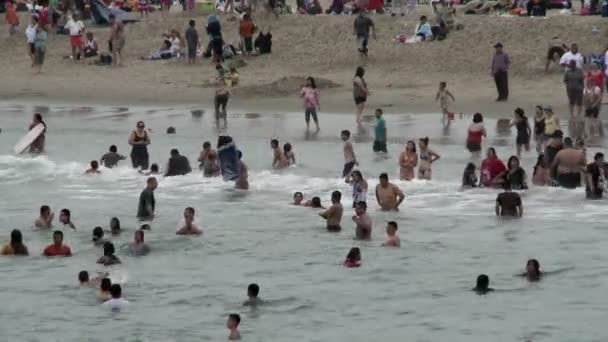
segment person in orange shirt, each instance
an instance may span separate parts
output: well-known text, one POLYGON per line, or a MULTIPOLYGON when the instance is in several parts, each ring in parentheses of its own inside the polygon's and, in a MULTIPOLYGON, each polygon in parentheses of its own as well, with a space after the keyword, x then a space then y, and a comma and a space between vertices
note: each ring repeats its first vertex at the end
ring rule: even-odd
POLYGON ((19 230, 15 229, 11 233, 11 238, 9 243, 3 246, 0 252, 0 255, 29 255, 27 247, 23 244, 22 239, 22 234, 19 230))
POLYGON ((240 28, 239 30, 242 41, 243 46, 243 50, 245 54, 250 55, 253 50, 253 42, 252 38, 255 30, 255 25, 249 14, 245 14, 240 22, 240 28))
POLYGON ((16 33, 16 29, 19 25, 19 19, 16 12, 16 7, 13 1, 7 1, 5 5, 6 15, 5 20, 6 18, 6 22, 9 27, 9 35, 11 36, 15 34, 16 33))
POLYGON ((63 244, 63 233, 60 231, 55 231, 53 234, 53 244, 48 245, 44 250, 43 254, 48 257, 57 256, 71 256, 71 248, 67 245, 63 244))

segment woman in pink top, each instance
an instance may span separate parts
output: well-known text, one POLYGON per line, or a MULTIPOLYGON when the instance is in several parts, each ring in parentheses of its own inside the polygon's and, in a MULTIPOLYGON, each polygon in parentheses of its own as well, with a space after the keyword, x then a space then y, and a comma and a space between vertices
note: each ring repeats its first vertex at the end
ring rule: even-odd
POLYGON ((320 110, 319 96, 319 92, 316 86, 315 79, 309 76, 306 80, 306 85, 302 88, 301 93, 301 97, 303 98, 303 102, 305 113, 305 119, 307 127, 307 132, 309 129, 310 119, 311 115, 316 126, 316 132, 320 131, 317 114, 317 110, 320 110))

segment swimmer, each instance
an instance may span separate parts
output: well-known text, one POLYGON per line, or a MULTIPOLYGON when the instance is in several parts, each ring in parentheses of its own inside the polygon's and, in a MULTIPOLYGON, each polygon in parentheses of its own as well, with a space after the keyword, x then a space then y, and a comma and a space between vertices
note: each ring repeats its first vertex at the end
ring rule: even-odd
POLYGON ((184 222, 175 234, 179 235, 202 235, 203 233, 202 229, 195 223, 194 224, 195 211, 191 206, 185 209, 183 214, 184 218, 184 222))
POLYGON ((293 203, 290 203, 295 206, 301 206, 305 204, 303 203, 304 197, 302 193, 302 192, 295 192, 293 196, 293 203))
POLYGON ((40 216, 36 219, 35 224, 35 228, 42 229, 51 229, 52 227, 52 222, 54 218, 54 213, 51 212, 51 208, 47 205, 43 205, 40 209, 40 216))
POLYGON ((129 254, 133 256, 142 256, 147 254, 150 252, 150 248, 144 241, 144 230, 137 230, 134 234, 134 242, 129 243, 128 250, 129 254))
POLYGON ((556 170, 556 179, 559 186, 569 189, 573 189, 577 187, 581 186, 581 171, 585 169, 586 163, 583 152, 574 148, 572 138, 564 138, 564 148, 557 153, 551 167, 556 170))
POLYGON ((484 295, 490 292, 494 291, 494 289, 489 287, 489 278, 487 275, 483 274, 478 276, 476 285, 473 289, 473 291, 477 293, 479 295, 484 295))
POLYGON ((271 148, 273 151, 273 156, 272 167, 275 169, 283 169, 289 166, 289 162, 285 156, 284 152, 283 151, 279 146, 279 141, 276 139, 272 139, 271 142, 271 148))
POLYGON ((100 287, 96 294, 96 299, 97 297, 98 302, 104 302, 110 299, 111 295, 110 291, 112 284, 110 279, 106 277, 101 280, 100 287))
POLYGON ((102 264, 105 266, 109 266, 121 263, 120 259, 116 256, 115 255, 115 249, 114 245, 110 242, 105 242, 103 246, 104 251, 104 255, 97 260, 97 264, 102 264))
POLYGON ((242 160, 242 152, 239 150, 237 150, 237 154, 239 159, 239 176, 236 181, 235 183, 235 187, 236 189, 247 190, 249 189, 248 174, 248 167, 242 160))
POLYGON ((398 229, 398 225, 395 221, 391 221, 387 223, 386 232, 387 236, 385 241, 382 245, 382 246, 387 247, 400 247, 400 239, 398 235, 396 233, 398 229))
POLYGON ((376 188, 376 198, 378 203, 383 211, 398 211, 398 208, 404 199, 404 195, 402 191, 396 185, 389 182, 388 176, 386 173, 382 173, 379 177, 380 182, 376 188))
POLYGON ((247 293, 248 299, 242 304, 245 306, 252 306, 254 307, 258 305, 263 303, 263 302, 258 296, 259 292, 259 288, 258 284, 253 283, 248 286, 247 293))
POLYGON ((469 162, 465 168, 462 179, 462 189, 469 189, 477 187, 478 180, 475 172, 476 168, 475 164, 470 162, 469 162))
POLYGON ((20 255, 25 256, 29 254, 27 247, 23 244, 23 240, 21 231, 15 229, 11 231, 10 242, 2 247, 0 251, 0 255, 6 256, 11 255, 15 256, 16 255, 20 255))
POLYGON ((150 221, 154 219, 155 213, 155 201, 154 192, 158 185, 156 178, 150 176, 147 180, 147 185, 140 195, 138 209, 137 218, 141 221, 150 221))
POLYGON ((76 230, 76 228, 74 224, 72 223, 71 218, 71 213, 69 209, 62 209, 60 212, 59 220, 64 226, 65 227, 66 226, 74 230, 76 230))
POLYGON ((306 202, 304 206, 309 207, 315 209, 325 209, 325 208, 321 203, 321 201, 319 197, 316 196, 311 198, 311 200, 306 202))
POLYGON ((211 143, 207 141, 203 143, 203 148, 201 152, 198 159, 199 163, 199 168, 203 173, 203 177, 215 177, 220 176, 220 169, 217 151, 212 148, 211 143))
POLYGON ((238 327, 240 323, 241 319, 239 315, 235 313, 234 314, 230 314, 227 320, 226 326, 229 330, 230 331, 229 335, 228 340, 232 341, 235 340, 240 340, 241 338, 240 331, 239 333, 238 327))
POLYGON ((184 175, 189 174, 192 170, 188 158, 180 154, 178 149, 173 148, 170 153, 170 157, 167 164, 167 168, 165 172, 165 177, 184 175))
POLYGON ((367 240, 371 239, 372 221, 368 214, 366 212, 367 206, 365 202, 357 202, 355 208, 355 214, 352 218, 356 225, 356 239, 367 240))
POLYGON ((526 264, 526 269, 524 273, 519 275, 526 278, 530 282, 537 282, 541 280, 545 275, 555 274, 559 273, 573 269, 572 267, 549 272, 543 271, 538 260, 536 259, 529 259, 526 264))
POLYGON ((353 146, 350 140, 350 131, 344 129, 341 133, 341 138, 344 143, 343 148, 344 159, 345 159, 342 175, 345 178, 351 175, 351 173, 355 165, 358 165, 357 159, 356 159, 353 146))
POLYGON ((343 213, 343 207, 341 203, 341 192, 336 190, 337 191, 332 192, 331 198, 332 204, 326 211, 319 213, 320 216, 327 220, 327 230, 330 232, 337 232, 341 231, 341 221, 343 213))
POLYGON ((102 304, 104 306, 110 307, 112 312, 119 312, 122 310, 128 308, 129 302, 122 297, 122 287, 118 284, 112 284, 110 288, 111 298, 102 304))
POLYGON ((117 166, 118 166, 119 161, 127 159, 126 158, 126 157, 117 153, 117 148, 115 145, 111 145, 109 149, 109 152, 103 155, 100 160, 100 164, 104 165, 107 168, 113 168, 117 166))
POLYGON ((353 247, 349 252, 344 262, 343 261, 343 266, 349 268, 353 268, 360 267, 361 265, 361 253, 359 248, 357 247, 353 247))
POLYGON ((520 195, 512 191, 511 183, 506 181, 503 185, 504 191, 497 196, 496 201, 495 210, 496 216, 503 217, 523 217, 523 206, 520 195))
POLYGON ((115 236, 120 234, 121 232, 121 226, 120 221, 118 218, 114 217, 110 219, 110 230, 111 234, 115 236))
POLYGON ((104 239, 104 232, 103 228, 98 226, 99 227, 95 227, 92 232, 92 241, 96 247, 104 244, 107 240, 104 239))
POLYGON ((66 257, 72 255, 70 247, 67 245, 63 244, 63 233, 60 231, 54 231, 53 236, 53 243, 47 246, 43 251, 43 255, 48 257, 57 256, 62 256, 66 257))
POLYGON ((90 162, 90 168, 85 171, 85 174, 98 174, 102 173, 99 170, 99 163, 95 160, 94 160, 90 162))
POLYGON ((80 287, 91 288, 95 288, 100 285, 101 280, 109 274, 105 273, 99 273, 97 277, 91 279, 90 280, 88 271, 84 270, 79 272, 78 276, 80 287))
POLYGON ((289 164, 290 165, 294 165, 296 164, 296 160, 295 155, 292 149, 292 145, 289 143, 285 143, 283 147, 284 154, 289 164))

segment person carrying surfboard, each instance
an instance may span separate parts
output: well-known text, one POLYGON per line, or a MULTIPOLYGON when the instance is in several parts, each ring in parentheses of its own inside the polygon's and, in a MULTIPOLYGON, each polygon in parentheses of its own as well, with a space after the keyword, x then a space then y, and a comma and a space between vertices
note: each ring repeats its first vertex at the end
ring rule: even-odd
POLYGON ((29 148, 29 152, 38 154, 44 152, 45 148, 45 138, 46 128, 47 128, 46 124, 43 120, 41 113, 34 113, 32 122, 29 127, 30 131, 40 124, 44 125, 44 130, 40 133, 30 145, 29 148))

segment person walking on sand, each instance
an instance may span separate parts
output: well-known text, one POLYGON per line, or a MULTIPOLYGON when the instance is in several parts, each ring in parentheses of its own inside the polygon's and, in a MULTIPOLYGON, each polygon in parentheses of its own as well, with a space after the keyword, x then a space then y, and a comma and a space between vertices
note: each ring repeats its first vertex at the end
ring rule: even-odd
POLYGON ((38 25, 38 18, 32 15, 28 26, 25 32, 27 40, 28 48, 28 54, 30 57, 32 64, 31 63, 32 69, 35 65, 35 41, 38 25))
POLYGON ((122 66, 123 63, 122 52, 125 44, 124 25, 121 20, 117 19, 114 14, 110 14, 109 16, 111 28, 110 40, 110 44, 111 48, 113 65, 116 66, 122 66))
POLYGON ((302 88, 300 96, 303 100, 303 104, 305 112, 305 120, 308 133, 310 126, 310 121, 311 115, 315 124, 317 133, 320 129, 318 121, 317 110, 320 111, 319 92, 317 88, 316 83, 313 77, 307 77, 306 81, 306 85, 302 88))
POLYGON ((584 130, 582 126, 583 124, 582 118, 583 100, 584 91, 585 87, 584 82, 585 76, 583 71, 577 67, 576 61, 571 60, 568 69, 565 74, 563 79, 566 89, 569 105, 569 110, 570 116, 569 125, 570 135, 575 138, 582 136, 584 130))
POLYGON ((361 66, 356 69, 355 76, 353 80, 353 93, 354 99, 356 106, 356 123, 360 126, 362 119, 362 114, 365 108, 369 91, 366 82, 364 78, 365 73, 365 69, 361 66))
POLYGON ((47 27, 44 25, 38 25, 36 32, 35 41, 34 40, 35 54, 34 62, 35 68, 35 73, 40 75, 44 62, 46 53, 47 37, 48 36, 47 27))
POLYGON ((189 20, 189 26, 185 33, 185 39, 187 44, 188 64, 195 64, 196 62, 197 49, 200 44, 199 39, 198 32, 195 27, 196 24, 194 20, 189 20))
POLYGON ((358 49, 359 52, 362 57, 368 57, 368 45, 370 34, 370 29, 374 39, 376 39, 375 26, 372 20, 366 15, 364 10, 361 10, 356 18, 354 22, 354 33, 357 39, 358 49))
POLYGON ((454 103, 455 99, 453 94, 447 89, 447 82, 440 82, 438 91, 436 95, 435 101, 439 101, 442 112, 442 122, 445 126, 449 125, 450 121, 448 106, 450 98, 454 103))
POLYGON ((491 66, 491 73, 494 79, 498 93, 498 97, 495 101, 507 101, 509 96, 508 81, 508 71, 510 64, 510 60, 508 54, 503 51, 503 47, 502 43, 498 43, 494 46, 495 50, 495 54, 493 56, 491 66))

